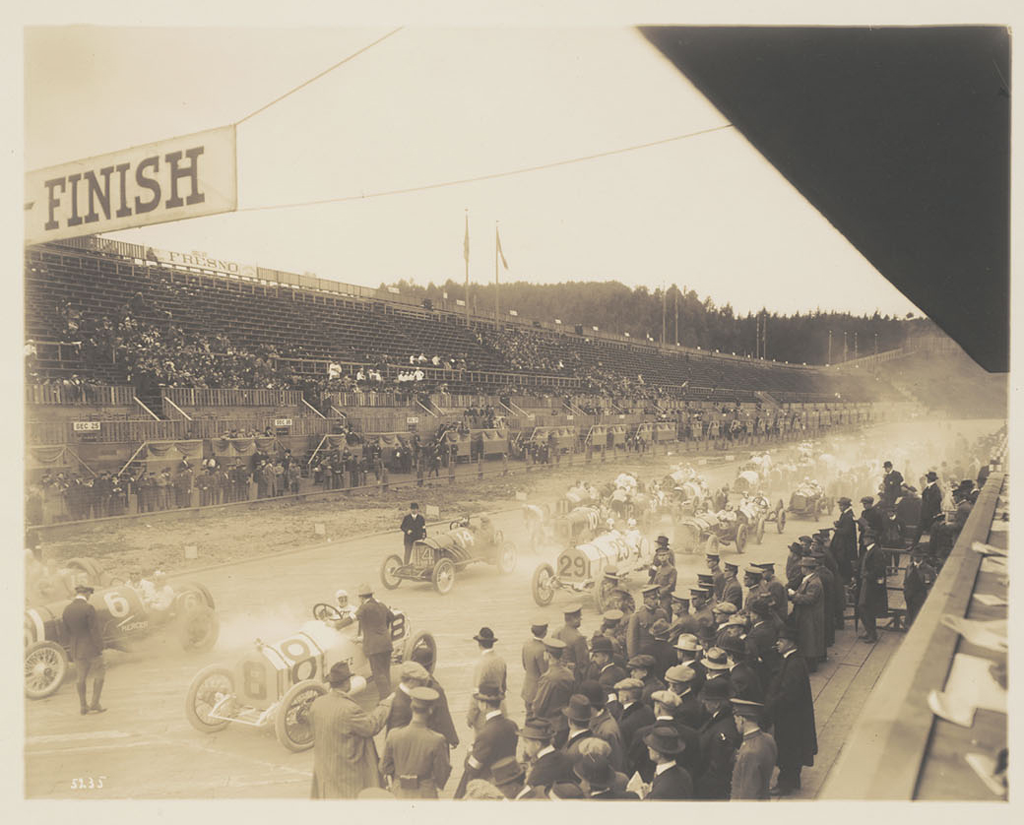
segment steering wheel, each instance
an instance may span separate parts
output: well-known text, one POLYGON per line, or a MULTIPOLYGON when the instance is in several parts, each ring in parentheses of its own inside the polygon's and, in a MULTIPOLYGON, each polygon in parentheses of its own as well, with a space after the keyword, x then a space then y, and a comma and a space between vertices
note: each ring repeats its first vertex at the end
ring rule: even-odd
POLYGON ((315 619, 323 621, 331 620, 334 621, 340 621, 343 617, 340 611, 335 606, 325 603, 318 603, 313 606, 313 615, 315 619))

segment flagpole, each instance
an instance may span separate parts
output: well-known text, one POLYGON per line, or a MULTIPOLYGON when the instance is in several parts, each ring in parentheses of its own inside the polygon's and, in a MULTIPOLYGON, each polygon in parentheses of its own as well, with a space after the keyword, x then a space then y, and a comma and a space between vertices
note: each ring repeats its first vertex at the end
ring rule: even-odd
POLYGON ((467 331, 470 327, 470 283, 469 279, 470 275, 469 262, 469 236, 468 213, 468 207, 465 211, 465 226, 464 247, 465 269, 465 306, 467 331))
POLYGON ((495 254, 494 258, 495 272, 495 325, 496 331, 498 330, 500 305, 499 307, 499 256, 498 221, 495 221, 496 231, 495 254))

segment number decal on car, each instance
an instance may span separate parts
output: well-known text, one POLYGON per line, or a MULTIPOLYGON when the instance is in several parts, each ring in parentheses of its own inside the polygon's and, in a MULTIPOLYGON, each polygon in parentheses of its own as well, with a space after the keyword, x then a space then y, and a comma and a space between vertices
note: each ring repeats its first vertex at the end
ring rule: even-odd
POLYGON ((115 618, 122 618, 128 615, 130 611, 130 605, 127 599, 117 591, 109 591, 104 596, 104 601, 108 609, 111 616, 115 618))
POLYGON ((394 620, 391 625, 391 637, 393 641, 398 640, 404 637, 406 625, 404 615, 400 614, 396 614, 394 620))
POLYGON ((587 562, 585 558, 581 555, 575 558, 573 564, 573 572, 576 577, 582 578, 586 576, 587 562))
POLYGON ((572 566, 572 558, 566 554, 559 557, 558 564, 559 569, 557 574, 562 577, 569 577, 572 566))
POLYGON ((280 653, 287 663, 291 664, 290 674, 294 683, 313 678, 317 675, 318 667, 317 655, 313 655, 306 640, 300 636, 287 638, 279 644, 280 653))

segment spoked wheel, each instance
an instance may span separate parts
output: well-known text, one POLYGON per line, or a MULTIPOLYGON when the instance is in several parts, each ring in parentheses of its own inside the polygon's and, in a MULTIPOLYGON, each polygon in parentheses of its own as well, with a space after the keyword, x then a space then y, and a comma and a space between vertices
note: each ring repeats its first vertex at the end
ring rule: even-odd
POLYGON ((25 693, 28 698, 37 699, 49 696, 57 691, 67 674, 69 667, 69 660, 62 646, 52 641, 41 641, 28 646, 25 652, 25 693))
POLYGON ((427 650, 429 653, 428 663, 423 665, 429 672, 433 672, 437 662, 437 644, 432 634, 425 631, 419 631, 409 638, 406 642, 403 654, 403 661, 412 661, 414 652, 420 650, 427 650))
POLYGON ((212 733, 222 730, 231 723, 226 720, 210 718, 214 706, 225 697, 234 694, 234 677, 230 670, 219 665, 211 665, 201 670, 192 681, 186 697, 185 712, 189 723, 196 729, 205 733, 212 733))
POLYGON ((780 535, 784 531, 786 524, 786 512, 784 509, 780 509, 778 513, 777 523, 777 531, 780 535))
POLYGON ((748 538, 748 528, 746 524, 740 524, 737 528, 735 542, 737 553, 743 554, 748 538))
POLYGON ((550 564, 543 564, 537 567, 532 578, 532 592, 535 602, 540 606, 546 606, 550 604, 553 599, 555 589, 553 585, 554 575, 554 571, 550 564))
POLYGON ((219 633, 219 619, 216 613, 206 605, 199 605, 188 611, 180 618, 178 634, 180 643, 183 650, 201 652, 210 650, 216 643, 219 633))
POLYGON ((498 564, 499 571, 504 574, 508 574, 513 572, 515 568, 517 559, 517 549, 514 543, 510 541, 504 541, 499 549, 498 564))
POLYGON ((440 594, 444 595, 451 591, 454 584, 456 572, 454 564, 451 560, 442 558, 436 563, 433 570, 431 580, 436 591, 440 594))
POLYGON ((764 517, 758 518, 758 520, 754 536, 755 541, 759 546, 763 541, 765 530, 765 521, 764 517))
POLYGON ((380 578, 386 589, 392 590, 397 588, 401 583, 402 579, 396 575, 396 571, 404 565, 403 559, 396 555, 389 555, 383 562, 380 571, 380 578))
POLYGON ((312 725, 308 717, 309 709, 314 700, 325 693, 327 689, 324 683, 314 680, 305 680, 294 685, 283 697, 275 716, 275 733, 278 740, 283 746, 294 752, 301 752, 312 747, 314 740, 312 725))
POLYGON ((615 584, 607 579, 603 579, 594 589, 594 594, 595 606, 598 612, 602 614, 613 606, 610 602, 614 599, 615 584))

